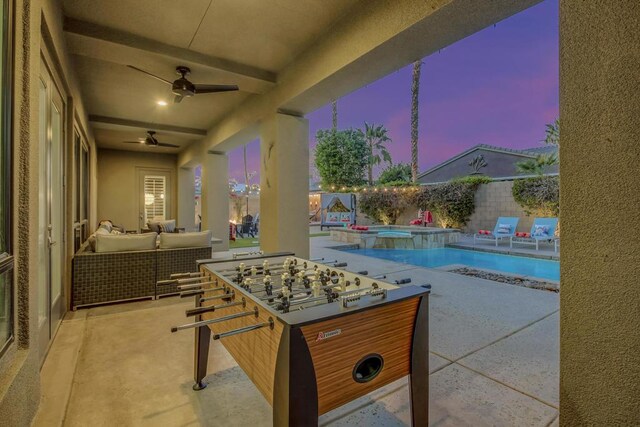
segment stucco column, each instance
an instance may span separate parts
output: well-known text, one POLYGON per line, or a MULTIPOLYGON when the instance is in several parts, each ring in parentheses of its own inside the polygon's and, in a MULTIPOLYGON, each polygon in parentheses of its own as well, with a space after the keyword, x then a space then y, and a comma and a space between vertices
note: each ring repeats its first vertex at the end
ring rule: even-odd
POLYGON ((560 424, 564 426, 607 425, 640 425, 640 290, 638 274, 640 263, 640 50, 640 3, 636 0, 604 1, 584 1, 560 0, 560 92, 561 142, 560 155, 561 193, 561 259, 560 424))
POLYGON ((195 168, 189 167, 178 168, 178 193, 177 197, 178 203, 178 216, 177 220, 178 226, 186 229, 186 231, 194 231, 196 226, 195 223, 195 168))
POLYGON ((211 152, 205 155, 202 165, 202 193, 201 197, 202 207, 202 230, 211 230, 213 237, 222 239, 222 243, 213 245, 213 251, 224 251, 228 250, 229 244, 229 206, 228 173, 228 158, 226 154, 211 152))
POLYGON ((265 252, 290 251, 301 257, 309 257, 308 185, 309 177, 309 132, 308 119, 277 113, 262 123, 260 149, 261 154, 260 171, 260 246, 265 252))

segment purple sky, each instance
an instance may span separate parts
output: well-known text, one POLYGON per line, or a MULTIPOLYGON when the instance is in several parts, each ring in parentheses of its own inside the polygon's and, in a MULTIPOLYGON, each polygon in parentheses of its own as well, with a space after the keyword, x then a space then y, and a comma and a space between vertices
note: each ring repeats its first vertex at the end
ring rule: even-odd
MULTIPOLYGON (((474 145, 482 143, 513 148, 537 147, 544 136, 544 125, 554 120, 559 114, 558 37, 558 0, 547 0, 523 12, 475 34, 425 58, 422 70, 420 93, 420 107, 419 168, 423 171, 474 145)), ((338 100, 338 128, 363 127, 365 121, 385 125, 393 141, 389 146, 394 163, 410 161, 410 106, 411 66, 407 66, 338 100)), ((331 127, 331 106, 327 105, 307 115, 310 125, 310 150, 313 154, 316 130, 331 127)), ((229 175, 244 183, 242 152, 240 148, 229 152, 229 175)), ((248 171, 259 171, 259 141, 248 144, 248 171)), ((257 175, 251 182, 260 182, 257 175)))

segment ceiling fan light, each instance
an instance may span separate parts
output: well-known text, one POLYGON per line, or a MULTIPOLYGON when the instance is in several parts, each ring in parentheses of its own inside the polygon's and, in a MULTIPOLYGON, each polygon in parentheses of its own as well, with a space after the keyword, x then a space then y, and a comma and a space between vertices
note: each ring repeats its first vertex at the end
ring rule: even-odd
POLYGON ((167 101, 163 100, 159 100, 158 102, 157 100, 157 104, 160 106, 166 106, 168 105, 167 101))

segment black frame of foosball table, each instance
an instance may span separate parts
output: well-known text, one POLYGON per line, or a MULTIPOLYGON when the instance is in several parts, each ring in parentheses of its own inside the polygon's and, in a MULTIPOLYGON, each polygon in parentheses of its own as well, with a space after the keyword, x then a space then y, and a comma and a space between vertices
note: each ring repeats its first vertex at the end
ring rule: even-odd
MULTIPOLYGON (((278 350, 274 380, 272 409, 273 413, 273 426, 278 427, 317 426, 319 414, 317 385, 315 371, 310 352, 300 327, 308 324, 343 316, 343 313, 328 314, 324 317, 317 313, 324 308, 332 308, 331 303, 315 307, 314 315, 304 311, 287 313, 288 320, 284 320, 277 315, 277 320, 285 325, 278 350)), ((429 380, 429 298, 430 290, 426 287, 416 293, 416 286, 394 289, 394 295, 387 297, 385 303, 392 303, 420 296, 420 300, 415 318, 412 341, 409 380, 409 388, 411 407, 411 426, 428 426, 429 380), (402 289, 406 292, 396 292, 402 289)), ((202 390, 207 386, 203 381, 207 373, 208 358, 212 331, 207 325, 195 329, 194 366, 194 383, 193 390, 202 390)), ((197 261, 198 270, 202 264, 216 264, 229 262, 295 256, 291 251, 217 260, 212 259, 197 261)), ((371 304, 356 310, 360 312, 375 308, 377 304, 371 304)), ((322 264, 321 260, 312 262, 322 264)), ((195 320, 201 320, 199 315, 195 320)))

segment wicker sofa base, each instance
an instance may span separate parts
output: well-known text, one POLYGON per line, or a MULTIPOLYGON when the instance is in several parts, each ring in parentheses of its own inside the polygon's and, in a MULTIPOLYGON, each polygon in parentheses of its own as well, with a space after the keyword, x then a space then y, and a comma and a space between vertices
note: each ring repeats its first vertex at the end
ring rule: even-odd
MULTIPOLYGON (((186 272, 197 272, 197 260, 207 259, 211 258, 211 247, 203 247, 201 248, 157 249, 157 272, 156 281, 168 280, 172 274, 186 272)), ((156 298, 178 294, 177 283, 170 285, 160 285, 156 286, 156 298)))
POLYGON ((139 299, 149 298, 153 299, 161 295, 177 293, 176 285, 157 288, 155 283, 159 280, 168 279, 171 274, 192 271, 196 271, 196 260, 201 259, 207 259, 211 257, 211 247, 206 247, 192 248, 164 249, 141 251, 95 253, 81 249, 74 257, 73 261, 72 300, 72 309, 76 308, 139 299))

